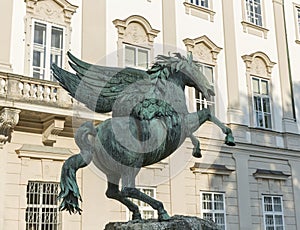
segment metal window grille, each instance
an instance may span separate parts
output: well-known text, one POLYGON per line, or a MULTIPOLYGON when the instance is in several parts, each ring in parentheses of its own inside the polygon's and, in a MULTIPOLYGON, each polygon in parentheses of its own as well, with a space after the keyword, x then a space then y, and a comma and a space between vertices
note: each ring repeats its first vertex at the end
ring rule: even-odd
POLYGON ((271 103, 269 84, 269 81, 267 80, 255 77, 252 77, 252 81, 253 103, 253 109, 256 127, 271 129, 272 127, 272 122, 271 103))
POLYGON ((190 0, 190 4, 191 3, 195 5, 200 6, 207 8, 209 7, 209 3, 207 2, 210 0, 190 0))
POLYGON ((201 192, 201 208, 202 218, 208 220, 214 221, 222 230, 226 230, 226 221, 225 200, 225 194, 223 193, 209 192, 201 192))
POLYGON ((125 45, 125 49, 124 62, 126 67, 133 67, 143 69, 148 69, 149 65, 149 51, 150 50, 139 47, 130 45, 125 45))
MULTIPOLYGON (((214 97, 212 97, 208 99, 204 98, 200 91, 195 90, 195 96, 196 108, 197 110, 201 110, 204 108, 209 108, 212 114, 215 114, 215 104, 214 97)), ((206 77, 212 86, 214 86, 214 68, 211 66, 203 64, 201 64, 200 69, 202 72, 206 77)))
MULTIPOLYGON (((141 213, 142 218, 144 219, 148 219, 157 218, 157 214, 155 210, 149 205, 146 203, 139 200, 134 199, 130 199, 138 206, 141 213)), ((138 189, 142 192, 151 197, 155 199, 156 199, 156 189, 154 188, 146 187, 140 188, 142 187, 138 188, 136 189, 138 189)), ((129 211, 128 214, 129 216, 129 211)))
POLYGON ((60 230, 60 216, 57 198, 58 194, 58 190, 59 184, 57 183, 43 182, 29 181, 27 187, 27 204, 25 220, 26 220, 26 230, 60 230))
POLYGON ((283 206, 282 201, 282 197, 280 196, 272 196, 266 195, 262 197, 263 204, 264 220, 264 229, 267 230, 285 230, 284 221, 283 206))
POLYGON ((246 0, 246 7, 247 15, 247 19, 249 22, 254 24, 258 26, 262 26, 262 13, 261 0, 246 0))

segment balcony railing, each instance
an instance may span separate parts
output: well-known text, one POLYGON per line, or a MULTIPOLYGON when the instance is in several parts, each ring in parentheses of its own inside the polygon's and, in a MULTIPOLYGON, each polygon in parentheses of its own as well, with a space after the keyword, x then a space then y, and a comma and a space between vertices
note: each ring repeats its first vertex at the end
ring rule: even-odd
POLYGON ((74 101, 62 87, 60 87, 58 83, 27 77, 22 76, 13 74, 0 72, 0 99, 2 98, 9 102, 11 101, 26 102, 41 104, 47 106, 52 106, 64 108, 70 108, 74 105, 74 101))

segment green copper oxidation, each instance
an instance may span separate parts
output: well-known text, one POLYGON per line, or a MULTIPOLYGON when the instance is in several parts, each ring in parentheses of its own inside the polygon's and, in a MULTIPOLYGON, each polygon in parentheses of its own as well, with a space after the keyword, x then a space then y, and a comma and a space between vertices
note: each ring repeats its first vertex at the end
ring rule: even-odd
POLYGON ((112 112, 112 118, 106 120, 95 127, 91 122, 86 122, 76 131, 75 140, 80 149, 80 153, 69 158, 63 165, 61 177, 61 190, 59 197, 62 201, 61 210, 67 210, 71 213, 81 212, 78 202, 81 198, 76 180, 76 171, 80 168, 87 166, 91 161, 106 175, 108 183, 106 197, 117 200, 128 207, 133 214, 133 219, 141 219, 139 208, 129 198, 135 198, 147 203, 158 211, 158 220, 168 220, 169 216, 162 203, 148 196, 135 188, 135 178, 142 167, 156 163, 169 156, 189 137, 194 145, 193 156, 201 158, 200 142, 193 134, 204 122, 211 121, 221 128, 225 136, 225 144, 231 146, 235 145, 231 130, 220 122, 207 108, 193 113, 188 112, 184 90, 186 86, 193 87, 200 92, 207 99, 215 95, 213 88, 199 69, 199 63, 194 61, 191 52, 185 57, 178 53, 171 56, 158 55, 155 62, 148 71, 132 68, 107 67, 89 64, 80 60, 68 53, 71 66, 76 73, 71 73, 53 65, 52 69, 55 77, 63 88, 67 90, 70 95, 93 111, 100 113, 112 112), (118 189, 120 180, 122 181, 122 189, 118 189))

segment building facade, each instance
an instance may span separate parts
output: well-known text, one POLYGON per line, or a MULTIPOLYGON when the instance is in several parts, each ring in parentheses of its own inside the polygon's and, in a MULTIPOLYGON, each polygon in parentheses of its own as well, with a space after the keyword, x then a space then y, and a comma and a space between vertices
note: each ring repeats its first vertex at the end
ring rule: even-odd
MULTIPOLYGON (((0 38, 0 145, 0 229, 33 229, 37 230, 102 229, 109 221, 127 221, 131 216, 121 203, 105 198, 106 184, 105 177, 92 165, 78 172, 78 179, 83 200, 83 215, 70 215, 65 212, 59 212, 56 198, 59 190, 60 169, 65 159, 79 151, 73 138, 76 129, 83 121, 91 119, 98 123, 110 117, 110 114, 95 114, 70 97, 53 78, 50 68, 51 62, 69 70, 67 51, 90 63, 108 66, 131 67, 148 69, 156 55, 177 52, 184 54, 191 50, 195 59, 201 63, 200 69, 215 88, 216 97, 208 101, 192 88, 186 89, 187 104, 190 112, 209 107, 220 120, 232 128, 237 146, 229 147, 224 145, 224 134, 209 121, 195 133, 201 143, 202 159, 192 158, 192 142, 188 140, 170 157, 157 164, 142 169, 136 180, 137 186, 144 192, 162 201, 170 214, 192 215, 213 220, 225 230, 245 230, 249 229, 264 230, 300 230, 300 118, 300 103, 297 99, 300 91, 300 1, 296 0, 162 0, 129 0, 125 1, 109 0, 26 0, 22 2, 14 0, 0 0, 0 19, 2 31, 0 38)), ((144 218, 156 217, 156 213, 144 203, 138 203, 144 218)))

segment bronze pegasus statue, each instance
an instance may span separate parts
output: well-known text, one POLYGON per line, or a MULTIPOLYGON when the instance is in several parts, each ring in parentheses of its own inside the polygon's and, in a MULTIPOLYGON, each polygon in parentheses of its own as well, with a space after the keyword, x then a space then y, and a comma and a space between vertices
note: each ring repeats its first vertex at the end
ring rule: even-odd
POLYGON ((93 161, 94 165, 106 175, 108 184, 106 197, 117 200, 126 206, 132 213, 132 219, 141 219, 141 215, 138 207, 130 198, 138 199, 148 204, 157 211, 159 220, 166 220, 170 218, 162 203, 144 194, 135 187, 135 178, 142 167, 156 163, 169 156, 182 144, 187 137, 191 138, 194 147, 193 152, 194 157, 201 157, 199 140, 193 134, 204 122, 210 121, 219 126, 225 135, 225 145, 234 146, 235 144, 231 129, 222 124, 208 109, 203 109, 193 113, 188 112, 184 90, 186 86, 193 87, 200 92, 207 99, 215 95, 214 90, 199 68, 199 63, 194 61, 191 52, 185 57, 179 53, 167 56, 163 55, 158 55, 152 67, 145 71, 140 69, 130 68, 107 67, 89 64, 80 60, 69 53, 70 65, 76 73, 74 74, 64 70, 53 64, 52 68, 54 76, 59 82, 62 87, 68 91, 70 95, 91 110, 100 113, 112 112, 112 117, 95 126, 89 121, 80 126, 75 135, 75 140, 80 149, 80 153, 72 156, 66 160, 62 168, 59 199, 62 199, 60 210, 67 210, 71 213, 77 212, 81 213, 78 202, 81 198, 76 180, 76 171, 93 161), (122 189, 118 188, 120 180, 122 181, 122 189))

